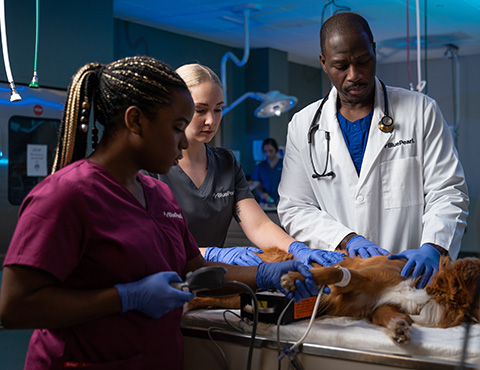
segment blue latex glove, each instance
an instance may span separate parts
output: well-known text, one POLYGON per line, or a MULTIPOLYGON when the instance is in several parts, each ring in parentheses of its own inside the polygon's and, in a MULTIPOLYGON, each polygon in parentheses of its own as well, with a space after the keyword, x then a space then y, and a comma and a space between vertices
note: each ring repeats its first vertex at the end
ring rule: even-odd
POLYGON ((368 258, 372 256, 389 255, 387 254, 391 254, 386 250, 380 247, 374 243, 360 235, 356 235, 347 242, 347 251, 350 257, 354 257, 359 254, 363 258, 368 258))
POLYGON ((420 277, 423 273, 423 276, 417 284, 417 288, 421 289, 430 283, 433 276, 438 270, 441 253, 436 248, 429 244, 424 244, 418 249, 407 250, 395 255, 389 255, 388 258, 394 260, 403 258, 408 260, 401 272, 401 276, 406 278, 411 274, 413 279, 420 277))
POLYGON ((296 241, 291 243, 287 251, 292 254, 294 258, 308 266, 310 268, 314 267, 309 263, 316 262, 324 266, 330 266, 344 260, 344 254, 339 252, 320 250, 322 249, 311 249, 305 244, 301 242, 296 241))
POLYGON ((254 252, 259 253, 263 253, 263 250, 253 247, 233 247, 229 248, 207 247, 204 257, 206 261, 213 262, 221 262, 229 264, 233 264, 243 266, 250 266, 257 265, 263 262, 254 252))
POLYGON ((313 280, 313 276, 306 265, 298 261, 291 260, 277 263, 263 263, 258 266, 256 277, 256 284, 261 289, 266 289, 275 288, 285 294, 289 299, 293 298, 295 302, 299 302, 306 298, 308 298, 313 295, 318 295, 318 288, 316 284, 313 280), (294 292, 286 292, 280 283, 281 277, 290 271, 299 271, 306 279, 304 283, 299 280, 295 281, 296 289, 294 292))
POLYGON ((170 282, 180 282, 182 281, 177 273, 172 271, 160 272, 146 277, 136 282, 114 285, 118 291, 122 302, 122 312, 133 310, 137 310, 153 318, 158 318, 189 301, 196 296, 192 293, 183 291, 176 289, 169 285, 170 282))

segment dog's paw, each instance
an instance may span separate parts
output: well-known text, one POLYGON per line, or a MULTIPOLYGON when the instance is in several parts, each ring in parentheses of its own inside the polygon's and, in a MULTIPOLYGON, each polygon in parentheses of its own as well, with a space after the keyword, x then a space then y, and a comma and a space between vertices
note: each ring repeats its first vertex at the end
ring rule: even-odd
POLYGON ((391 320, 387 327, 387 333, 395 342, 400 344, 404 344, 409 342, 411 338, 411 325, 405 318, 396 317, 391 319, 391 320))
POLYGON ((296 289, 295 282, 296 280, 301 279, 302 279, 303 276, 298 272, 290 272, 282 276, 280 282, 284 289, 288 292, 294 291, 296 289))

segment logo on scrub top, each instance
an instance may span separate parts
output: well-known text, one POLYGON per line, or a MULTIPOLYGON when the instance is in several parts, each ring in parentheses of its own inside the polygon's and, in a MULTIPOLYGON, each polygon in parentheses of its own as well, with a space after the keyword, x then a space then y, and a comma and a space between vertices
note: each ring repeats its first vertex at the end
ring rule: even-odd
POLYGON ((222 198, 230 196, 232 196, 234 195, 234 191, 227 191, 222 193, 218 192, 220 193, 215 193, 213 194, 213 198, 222 198))
POLYGON ((174 212, 167 212, 165 211, 163 212, 164 216, 165 216, 169 218, 176 218, 183 219, 183 217, 180 213, 174 212))

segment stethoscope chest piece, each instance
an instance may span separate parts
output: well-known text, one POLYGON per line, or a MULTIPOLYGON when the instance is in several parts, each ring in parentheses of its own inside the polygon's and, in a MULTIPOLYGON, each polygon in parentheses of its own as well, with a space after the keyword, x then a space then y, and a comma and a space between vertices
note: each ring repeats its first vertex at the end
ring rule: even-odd
POLYGON ((383 90, 384 100, 384 115, 383 117, 378 124, 378 126, 381 131, 385 133, 390 133, 392 132, 394 128, 394 124, 393 119, 389 114, 388 100, 387 91, 385 84, 380 80, 381 85, 383 90))
POLYGON ((394 128, 393 120, 390 116, 386 115, 380 120, 380 121, 378 124, 379 129, 383 132, 388 133, 392 132, 394 128))

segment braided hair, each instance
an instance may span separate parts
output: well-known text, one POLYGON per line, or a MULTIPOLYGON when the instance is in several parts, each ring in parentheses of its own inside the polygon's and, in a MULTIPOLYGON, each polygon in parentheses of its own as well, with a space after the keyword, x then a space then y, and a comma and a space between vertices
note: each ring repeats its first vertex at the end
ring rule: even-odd
POLYGON ((107 141, 120 126, 120 122, 126 109, 133 105, 139 107, 146 116, 153 118, 159 106, 167 106, 171 104, 174 89, 188 89, 184 82, 176 72, 164 63, 153 58, 144 56, 137 56, 124 58, 106 65, 98 63, 89 63, 79 69, 72 79, 67 91, 67 96, 60 126, 57 146, 52 173, 75 161, 85 157, 87 150, 87 143, 88 125, 91 105, 94 105, 94 127, 92 131, 92 138, 94 150, 98 140, 98 131, 95 125, 96 120, 104 127, 102 140, 107 141))

